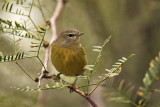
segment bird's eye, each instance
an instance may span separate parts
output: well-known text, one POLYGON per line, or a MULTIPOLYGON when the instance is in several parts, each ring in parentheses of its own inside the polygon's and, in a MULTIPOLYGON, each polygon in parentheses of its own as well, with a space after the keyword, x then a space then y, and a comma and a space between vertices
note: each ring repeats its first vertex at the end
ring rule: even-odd
POLYGON ((69 37, 73 37, 75 35, 73 34, 68 34, 69 37))

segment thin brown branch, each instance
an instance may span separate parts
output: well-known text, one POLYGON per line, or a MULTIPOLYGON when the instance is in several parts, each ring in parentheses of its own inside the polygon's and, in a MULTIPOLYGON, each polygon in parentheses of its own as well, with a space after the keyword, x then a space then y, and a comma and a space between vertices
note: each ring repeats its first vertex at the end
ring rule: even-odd
POLYGON ((57 36, 56 24, 57 20, 59 17, 63 7, 63 2, 64 4, 63 0, 57 0, 57 5, 54 15, 51 17, 50 22, 51 26, 52 38, 49 45, 51 46, 54 42, 56 40, 57 36))
POLYGON ((97 85, 89 94, 90 95, 98 88, 101 83, 100 81, 97 85))
POLYGON ((57 20, 59 17, 63 7, 64 2, 62 1, 64 0, 57 0, 57 5, 54 13, 50 20, 51 29, 52 33, 52 37, 48 47, 45 47, 45 51, 44 64, 43 62, 44 66, 43 68, 42 66, 41 75, 38 77, 38 81, 36 82, 39 82, 38 87, 40 87, 40 80, 45 77, 46 73, 44 73, 45 69, 48 71, 49 56, 50 54, 50 48, 56 39, 57 37, 56 24, 57 20))
POLYGON ((86 97, 86 98, 90 103, 93 107, 98 107, 98 105, 92 100, 90 96, 86 97))
POLYGON ((107 79, 108 79, 108 77, 103 80, 97 83, 96 87, 88 94, 91 95, 101 84, 101 83, 107 79))
POLYGON ((70 90, 73 91, 85 98, 93 107, 98 107, 98 106, 91 98, 89 94, 84 92, 80 90, 74 85, 68 88, 72 89, 70 90))

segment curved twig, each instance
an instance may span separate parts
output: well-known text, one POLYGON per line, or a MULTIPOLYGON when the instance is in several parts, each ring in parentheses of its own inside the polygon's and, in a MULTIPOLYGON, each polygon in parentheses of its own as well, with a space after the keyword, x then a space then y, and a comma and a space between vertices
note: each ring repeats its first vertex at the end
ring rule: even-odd
POLYGON ((64 2, 62 1, 64 0, 57 0, 57 5, 54 13, 50 20, 51 29, 52 33, 52 37, 50 43, 49 44, 45 49, 44 65, 44 67, 42 67, 41 74, 38 78, 38 83, 39 81, 38 87, 40 87, 40 80, 44 77, 45 73, 44 74, 45 69, 44 69, 45 67, 47 71, 48 69, 49 58, 50 52, 50 48, 56 39, 57 37, 56 23, 58 18, 59 18, 61 12, 63 7, 64 2))
POLYGON ((73 91, 85 98, 93 107, 98 107, 98 106, 91 98, 89 94, 84 92, 80 90, 75 86, 74 85, 68 88, 72 89, 70 90, 73 91))

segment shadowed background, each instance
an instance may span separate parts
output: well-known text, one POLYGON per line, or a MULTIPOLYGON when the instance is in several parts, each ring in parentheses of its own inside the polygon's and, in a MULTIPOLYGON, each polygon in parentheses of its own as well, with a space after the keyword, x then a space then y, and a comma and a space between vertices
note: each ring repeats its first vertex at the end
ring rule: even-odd
MULTIPOLYGON (((151 59, 155 57, 158 53, 160 49, 160 9, 160 2, 157 0, 114 0, 70 0, 64 7, 64 9, 57 24, 58 26, 58 32, 62 31, 69 28, 74 28, 86 33, 81 38, 81 42, 86 51, 87 57, 89 61, 89 64, 93 64, 96 58, 97 54, 92 51, 92 46, 97 45, 102 45, 103 41, 110 35, 112 35, 112 38, 105 48, 104 47, 103 55, 98 65, 97 70, 97 74, 103 73, 105 68, 110 68, 113 63, 123 56, 127 57, 132 53, 137 54, 130 61, 125 64, 121 73, 119 77, 136 86, 136 88, 143 85, 142 79, 144 75, 148 68, 148 65, 151 59)), ((31 93, 16 91, 15 89, 11 89, 10 86, 23 87, 29 86, 32 87, 36 87, 37 85, 25 75, 17 65, 13 63, 9 63, 0 63, 0 106, 11 107, 9 106, 20 107, 28 107, 32 106, 43 107, 49 107, 53 106, 58 107, 74 107, 75 105, 78 107, 88 107, 89 105, 82 97, 74 93, 70 94, 68 88, 57 90, 50 90, 42 94, 37 92, 31 93)), ((101 107, 117 107, 117 105, 120 107, 132 107, 131 105, 112 102, 107 102, 103 94, 105 88, 100 88, 94 93, 93 97, 101 107)), ((26 71, 28 71, 31 75, 33 77, 37 76, 41 69, 41 65, 38 60, 33 58, 34 59, 30 59, 19 61, 26 71)), ((0 36, 0 51, 2 51, 4 55, 8 55, 13 54, 13 41, 1 33, 0 36)), ((56 4, 56 0, 40 0, 45 14, 48 19, 52 16, 56 4)), ((34 7, 31 15, 37 26, 42 25, 43 27, 44 23, 42 17, 36 8, 34 7)), ((4 18, 15 20, 18 16, 0 11, 0 15, 4 18)), ((29 48, 31 40, 27 39, 23 39, 21 44, 24 46, 23 51, 27 52, 29 48)), ((45 40, 50 40, 51 33, 52 32, 48 31, 45 40)), ((41 59, 43 59, 44 54, 44 50, 41 48, 41 59)), ((154 101, 158 95, 151 100, 154 101)), ((50 69, 53 72, 52 66, 50 69)))

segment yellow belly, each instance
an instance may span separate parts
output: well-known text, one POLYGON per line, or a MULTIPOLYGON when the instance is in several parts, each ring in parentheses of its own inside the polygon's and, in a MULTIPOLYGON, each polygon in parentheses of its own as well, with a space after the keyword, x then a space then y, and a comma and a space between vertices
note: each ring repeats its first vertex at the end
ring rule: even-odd
POLYGON ((75 76, 83 74, 84 70, 84 66, 87 64, 87 60, 85 55, 84 50, 83 48, 76 49, 72 50, 68 48, 62 48, 58 47, 55 45, 53 45, 51 51, 51 59, 52 63, 57 70, 61 73, 67 76, 75 76))

